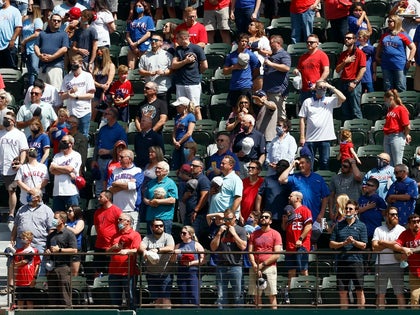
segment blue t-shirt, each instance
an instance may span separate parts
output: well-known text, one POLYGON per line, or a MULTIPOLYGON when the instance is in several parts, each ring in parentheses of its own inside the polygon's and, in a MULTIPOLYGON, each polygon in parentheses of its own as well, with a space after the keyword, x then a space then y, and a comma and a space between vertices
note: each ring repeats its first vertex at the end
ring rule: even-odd
POLYGON ((368 210, 360 214, 360 220, 366 225, 368 237, 372 239, 376 227, 381 226, 383 218, 382 211, 386 210, 387 206, 385 202, 379 195, 375 193, 371 196, 363 195, 358 200, 359 208, 365 206, 369 203, 376 203, 376 207, 368 210))
MULTIPOLYGON (((202 173, 196 178, 198 182, 197 187, 192 193, 192 195, 187 199, 186 204, 186 211, 187 215, 191 214, 198 203, 198 202, 201 197, 201 192, 203 191, 207 191, 207 193, 210 189, 210 182, 208 178, 203 174, 202 173)), ((198 214, 201 215, 206 215, 207 213, 208 207, 209 205, 207 201, 200 210, 198 214)))
MULTIPOLYGON (((288 88, 288 83, 289 77, 288 72, 284 72, 276 70, 272 67, 265 65, 264 69, 263 90, 268 93, 277 93, 282 95, 286 95, 288 91, 287 86, 288 88)), ((283 64, 290 67, 291 65, 291 58, 289 54, 283 48, 269 57, 267 58, 271 61, 277 64, 283 64)))
POLYGON ((394 203, 390 203, 389 206, 393 206, 398 208, 399 218, 399 224, 403 225, 407 224, 409 215, 413 214, 418 196, 418 187, 416 181, 408 177, 403 180, 394 182, 389 189, 387 196, 395 194, 406 195, 410 195, 410 199, 406 201, 398 201, 394 203))
POLYGON ((284 209, 287 204, 288 206, 288 198, 290 194, 290 189, 287 185, 278 183, 279 174, 271 175, 265 177, 263 182, 259 188, 258 193, 263 199, 264 209, 271 212, 273 216, 272 218, 276 220, 281 220, 284 213, 284 209))
MULTIPOLYGON (((234 90, 248 89, 252 88, 253 84, 253 75, 252 73, 255 68, 259 68, 261 66, 259 61, 255 54, 247 49, 243 53, 247 53, 250 57, 248 66, 244 69, 237 70, 233 70, 230 83, 230 90, 234 90)), ((237 50, 227 55, 224 66, 229 67, 238 63, 238 52, 237 50)))
POLYGON ((369 45, 362 47, 361 50, 365 53, 366 57, 366 70, 363 77, 362 77, 361 83, 366 83, 373 82, 373 61, 375 60, 376 50, 373 46, 369 44, 369 45))
POLYGON ((254 0, 237 0, 235 3, 235 9, 241 9, 250 8, 254 8, 256 3, 256 1, 254 0))
MULTIPOLYGON (((78 234, 74 236, 76 236, 77 244, 77 248, 79 251, 82 250, 82 243, 83 231, 78 234)), ((80 220, 77 220, 73 221, 68 221, 66 222, 67 226, 74 228, 80 220)))
POLYGON ((408 34, 404 32, 400 32, 395 36, 389 33, 383 34, 380 40, 382 44, 381 63, 382 69, 389 70, 404 70, 406 63, 406 48, 412 41, 408 34))
MULTIPOLYGON (((31 134, 27 139, 29 148, 33 147, 37 149, 37 161, 40 162, 42 157, 44 153, 44 148, 49 148, 50 146, 50 139, 46 133, 42 133, 37 136, 38 137, 33 138, 31 134)), ((48 160, 47 158, 44 164, 48 165, 48 160)))
MULTIPOLYGON (((4 50, 9 46, 9 42, 13 35, 16 27, 22 27, 22 17, 20 11, 14 6, 10 5, 9 7, 0 9, 0 19, 1 23, 0 32, 0 50, 4 50)), ((17 40, 14 44, 17 45, 17 40)))
MULTIPOLYGON (((55 32, 51 32, 48 27, 47 30, 40 33, 38 38, 36 44, 40 49, 41 53, 49 54, 52 55, 57 52, 57 50, 63 47, 69 47, 69 39, 67 33, 59 30, 55 32)), ((48 63, 43 63, 45 62, 40 61, 40 65, 46 67, 59 67, 64 68, 64 58, 65 54, 48 63)))
MULTIPOLYGON (((196 122, 195 116, 191 113, 189 113, 184 117, 183 118, 178 114, 175 118, 175 129, 176 127, 175 133, 175 137, 177 141, 181 139, 186 133, 188 130, 189 123, 191 122, 195 124, 196 122)), ((190 142, 194 141, 191 135, 185 142, 190 142)))
POLYGON ((357 25, 358 18, 352 15, 349 15, 348 18, 348 31, 356 35, 362 30, 367 30, 367 24, 364 20, 361 25, 357 25))
POLYGON ((111 127, 108 124, 101 127, 96 138, 96 143, 95 148, 102 149, 113 150, 115 144, 118 140, 122 140, 128 143, 127 139, 127 135, 123 127, 116 121, 111 127))
MULTIPOLYGON (((41 18, 37 18, 33 21, 29 18, 23 22, 22 34, 22 38, 25 39, 30 36, 34 34, 36 30, 42 30, 43 28, 43 23, 41 18)), ((26 43, 25 48, 26 46, 26 53, 27 55, 34 54, 34 47, 36 40, 35 38, 26 43)))
MULTIPOLYGON (((174 197, 172 198, 178 199, 178 190, 177 186, 173 180, 167 177, 165 177, 159 184, 157 179, 152 179, 147 185, 145 194, 145 198, 150 199, 150 200, 154 198, 154 193, 155 189, 159 187, 163 188, 166 192, 165 198, 174 197)), ((174 211, 175 203, 170 205, 160 205, 156 207, 147 206, 146 221, 151 221, 155 218, 159 218, 163 220, 173 220, 174 216, 174 211)))
POLYGON ((187 55, 194 54, 197 60, 193 63, 187 64, 180 68, 175 71, 174 78, 174 83, 178 85, 197 85, 201 83, 200 64, 202 61, 206 60, 206 57, 204 51, 200 46, 190 43, 187 47, 177 46, 175 53, 175 57, 180 61, 185 60, 187 55))
MULTIPOLYGON (((155 30, 155 26, 153 20, 150 16, 146 15, 134 20, 131 23, 127 24, 127 30, 126 30, 129 34, 132 41, 137 41, 143 37, 146 33, 150 31, 151 32, 155 30)), ((139 49, 141 51, 146 51, 149 49, 150 45, 150 41, 146 39, 146 41, 140 44, 139 49)))
MULTIPOLYGON (((80 28, 75 31, 74 40, 72 41, 77 42, 77 48, 87 49, 90 52, 94 51, 93 50, 93 43, 98 41, 98 35, 97 30, 93 27, 89 27, 85 29, 80 28)), ((89 55, 83 56, 83 61, 85 62, 89 62, 90 57, 90 53, 89 55)))

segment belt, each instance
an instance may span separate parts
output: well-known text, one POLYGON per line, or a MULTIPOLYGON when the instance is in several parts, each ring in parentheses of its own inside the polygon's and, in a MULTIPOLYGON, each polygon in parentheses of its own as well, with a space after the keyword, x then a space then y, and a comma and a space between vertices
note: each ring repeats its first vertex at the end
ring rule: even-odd
POLYGON ((104 155, 99 155, 99 158, 102 159, 112 159, 112 155, 108 154, 104 155))

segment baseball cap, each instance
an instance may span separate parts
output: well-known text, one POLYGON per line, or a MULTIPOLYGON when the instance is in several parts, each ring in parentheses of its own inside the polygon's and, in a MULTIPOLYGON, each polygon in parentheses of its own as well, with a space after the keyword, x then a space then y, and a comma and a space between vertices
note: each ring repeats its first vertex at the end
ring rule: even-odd
POLYGON ((238 56, 238 64, 244 68, 244 69, 247 68, 248 64, 249 64, 250 58, 249 54, 245 53, 239 53, 238 56))
POLYGON ((251 137, 247 137, 243 139, 242 144, 242 152, 246 155, 248 155, 251 151, 251 150, 254 145, 254 141, 251 137))
POLYGON ((79 19, 81 16, 81 9, 77 7, 72 7, 67 13, 70 19, 73 20, 79 19))
POLYGON ((190 101, 187 97, 180 96, 182 97, 179 97, 176 101, 172 103, 173 106, 186 105, 187 105, 191 102, 190 101))
POLYGON ((258 90, 254 93, 256 96, 261 97, 267 96, 267 94, 261 89, 259 90, 258 90))
POLYGON ((117 148, 119 146, 124 146, 122 147, 127 148, 126 142, 123 140, 119 140, 115 143, 114 148, 117 148))
POLYGON ((221 187, 223 183, 223 178, 221 176, 217 176, 213 178, 211 182, 211 184, 214 184, 220 187, 221 187))

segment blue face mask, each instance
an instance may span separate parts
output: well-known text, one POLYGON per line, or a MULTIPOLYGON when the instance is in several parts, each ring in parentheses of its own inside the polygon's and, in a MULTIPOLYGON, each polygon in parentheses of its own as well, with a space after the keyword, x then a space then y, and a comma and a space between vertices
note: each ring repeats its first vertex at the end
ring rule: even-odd
POLYGON ((248 218, 245 224, 246 225, 253 225, 254 220, 252 218, 248 218))
POLYGON ((136 10, 137 14, 142 14, 144 12, 144 8, 142 7, 136 7, 136 10))
POLYGON ((384 103, 385 107, 387 108, 391 106, 391 103, 390 102, 385 100, 384 103))
POLYGON ((55 218, 53 218, 52 223, 51 223, 53 228, 56 228, 58 225, 58 220, 55 218))
POLYGON ((27 195, 26 199, 27 203, 31 203, 33 199, 31 194, 27 194, 27 195))
POLYGON ((278 126, 277 125, 276 130, 277 136, 282 136, 284 133, 284 129, 282 127, 278 126))
POLYGON ((118 225, 118 229, 121 230, 125 228, 123 227, 125 227, 123 223, 119 223, 118 225))
POLYGON ((346 215, 345 218, 348 219, 353 219, 354 215, 346 215))

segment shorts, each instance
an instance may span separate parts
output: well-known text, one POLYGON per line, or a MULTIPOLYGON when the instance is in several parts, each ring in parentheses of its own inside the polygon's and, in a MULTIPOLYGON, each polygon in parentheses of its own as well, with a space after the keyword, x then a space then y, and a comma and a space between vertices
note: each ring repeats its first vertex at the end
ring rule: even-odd
POLYGON ((205 25, 206 31, 223 30, 230 30, 229 21, 229 7, 226 7, 219 10, 205 10, 203 20, 204 20, 203 24, 205 25))
POLYGON ((38 299, 39 297, 39 291, 35 288, 27 286, 16 286, 15 291, 16 295, 16 299, 20 301, 34 301, 38 299))
POLYGON ((288 270, 295 270, 299 272, 303 271, 308 270, 309 264, 309 254, 307 250, 303 247, 301 247, 297 250, 297 254, 286 254, 285 257, 285 263, 288 270))
POLYGON ((264 269, 263 269, 262 273, 266 275, 267 277, 267 288, 263 290, 257 290, 256 280, 257 281, 256 275, 253 269, 254 268, 250 268, 249 273, 249 282, 248 291, 249 295, 256 295, 256 294, 260 295, 264 292, 265 295, 268 296, 277 295, 277 267, 275 266, 270 266, 264 269))
POLYGON ((364 267, 362 262, 337 262, 337 286, 339 291, 349 291, 349 283, 351 279, 356 290, 362 290, 364 282, 364 267))
POLYGON ((201 86, 201 84, 195 85, 178 85, 177 83, 176 88, 176 97, 178 98, 182 96, 186 97, 191 100, 194 104, 196 106, 200 106, 201 86))
POLYGON ((153 275, 147 274, 149 275, 146 275, 148 285, 148 289, 151 294, 152 301, 161 298, 170 298, 171 294, 172 284, 172 277, 170 274, 158 275, 153 275))
POLYGON ((397 264, 377 265, 375 267, 375 274, 377 275, 376 280, 376 294, 386 294, 388 282, 390 280, 393 288, 394 294, 403 294, 404 282, 404 269, 400 268, 400 264, 398 262, 397 264))
POLYGON ((7 191, 12 192, 16 192, 17 184, 17 183, 15 180, 16 175, 3 175, 3 178, 4 184, 7 189, 7 191))

